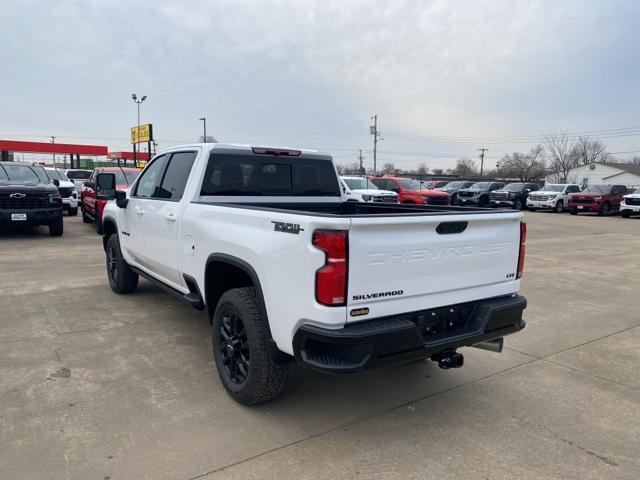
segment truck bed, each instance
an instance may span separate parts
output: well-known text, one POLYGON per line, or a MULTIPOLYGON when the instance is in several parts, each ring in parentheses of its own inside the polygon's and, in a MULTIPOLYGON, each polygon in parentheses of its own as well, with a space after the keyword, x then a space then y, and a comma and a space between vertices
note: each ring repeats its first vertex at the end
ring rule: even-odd
POLYGON ((245 203, 207 202, 196 202, 196 203, 265 211, 278 211, 285 213, 303 215, 313 215, 331 217, 384 217, 407 216, 442 215, 455 215, 507 213, 513 213, 513 210, 504 210, 491 208, 448 206, 413 205, 405 204, 376 204, 357 202, 341 202, 319 203, 297 202, 249 202, 245 203))

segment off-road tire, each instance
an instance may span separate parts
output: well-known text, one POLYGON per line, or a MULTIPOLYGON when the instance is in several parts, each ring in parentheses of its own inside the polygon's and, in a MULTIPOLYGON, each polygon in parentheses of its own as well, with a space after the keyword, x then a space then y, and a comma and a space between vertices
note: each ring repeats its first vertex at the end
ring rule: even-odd
POLYGON ((571 209, 570 212, 571 215, 578 215, 578 213, 577 209, 571 209))
POLYGON ((605 202, 600 209, 598 213, 601 216, 608 216, 611 212, 610 208, 610 204, 607 202, 605 202))
POLYGON ((62 216, 59 217, 59 218, 49 224, 49 232, 50 236, 62 236, 64 231, 64 226, 62 216))
POLYGON ((564 205, 563 200, 558 200, 555 205, 553 209, 553 212, 558 213, 562 213, 564 210, 564 205))
POLYGON ((219 376, 225 389, 233 399, 246 406, 254 405, 268 401, 279 395, 285 386, 288 376, 288 364, 278 364, 274 362, 270 353, 267 321, 262 314, 256 296, 254 288, 248 287, 230 289, 222 295, 216 307, 212 321, 212 340, 213 354, 219 376), (248 348, 249 362, 248 372, 243 381, 239 383, 233 381, 223 362, 223 348, 227 348, 222 338, 223 318, 231 314, 238 316, 244 328, 248 348))
POLYGON ((523 203, 522 202, 520 199, 516 199, 513 203, 513 209, 518 210, 522 210, 523 203))
POLYGON ((78 212, 78 207, 76 207, 72 209, 69 209, 67 213, 68 213, 69 216, 77 216, 78 212))
POLYGON ((88 224, 93 222, 93 221, 86 213, 85 209, 83 208, 81 208, 81 213, 83 222, 88 224))
POLYGON ((108 280, 111 288, 115 293, 122 294, 127 294, 132 292, 138 287, 139 275, 132 271, 122 256, 117 234, 112 234, 108 240, 106 250, 106 264, 108 280))
POLYGON ((630 218, 631 216, 631 212, 627 210, 622 210, 620 214, 622 218, 630 218))

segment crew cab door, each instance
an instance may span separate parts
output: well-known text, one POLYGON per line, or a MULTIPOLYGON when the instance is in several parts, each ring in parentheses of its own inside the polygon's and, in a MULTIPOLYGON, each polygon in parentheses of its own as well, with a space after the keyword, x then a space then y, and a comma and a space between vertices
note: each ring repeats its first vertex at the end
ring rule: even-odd
POLYGON ((196 150, 168 153, 166 163, 151 198, 145 201, 144 210, 145 260, 146 266, 160 279, 175 286, 184 286, 184 281, 181 277, 178 261, 178 236, 179 224, 178 220, 182 197, 193 165, 197 154, 196 150))
POLYGON ((614 208, 618 209, 623 198, 628 192, 626 186, 620 185, 616 185, 612 187, 611 194, 611 204, 614 208))
POLYGON ((148 268, 149 257, 145 251, 145 216, 149 209, 149 203, 153 202, 152 198, 159 180, 166 165, 167 155, 162 155, 155 158, 141 174, 137 180, 132 190, 127 207, 123 210, 122 245, 129 255, 131 255, 136 263, 143 267, 148 268))

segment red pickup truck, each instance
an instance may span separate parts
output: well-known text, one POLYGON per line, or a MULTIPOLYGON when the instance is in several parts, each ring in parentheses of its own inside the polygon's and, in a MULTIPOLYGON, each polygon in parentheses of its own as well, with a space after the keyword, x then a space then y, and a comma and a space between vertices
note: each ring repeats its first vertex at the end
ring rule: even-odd
POLYGON ((624 196, 629 193, 625 185, 590 185, 581 192, 570 194, 568 202, 568 209, 572 215, 576 215, 580 212, 596 212, 600 215, 605 216, 614 211, 619 211, 621 202, 624 196))
POLYGON ((450 205, 449 196, 446 192, 425 188, 419 181, 409 178, 387 177, 376 177, 371 180, 376 186, 384 190, 389 190, 398 193, 398 198, 400 203, 409 204, 446 205, 450 205))
POLYGON ((102 234, 102 215, 106 201, 102 199, 96 199, 95 186, 96 176, 100 173, 114 173, 116 178, 116 190, 125 190, 137 177, 141 170, 140 168, 119 167, 101 167, 94 169, 88 181, 82 185, 80 193, 80 206, 82 214, 82 218, 85 223, 95 223, 98 234, 102 234))

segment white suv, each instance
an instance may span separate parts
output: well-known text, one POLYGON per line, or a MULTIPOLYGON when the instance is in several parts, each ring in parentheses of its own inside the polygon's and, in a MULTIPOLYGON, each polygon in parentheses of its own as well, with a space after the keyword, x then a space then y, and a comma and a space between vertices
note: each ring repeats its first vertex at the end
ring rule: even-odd
POLYGON ((384 190, 380 189, 366 177, 354 176, 342 176, 340 179, 347 201, 370 202, 393 203, 398 203, 398 194, 392 191, 384 190))
POLYGON ((547 184, 538 191, 530 193, 527 199, 528 210, 533 211, 540 209, 550 209, 558 213, 563 212, 568 202, 569 195, 573 193, 577 193, 581 191, 581 187, 576 184, 547 184))

